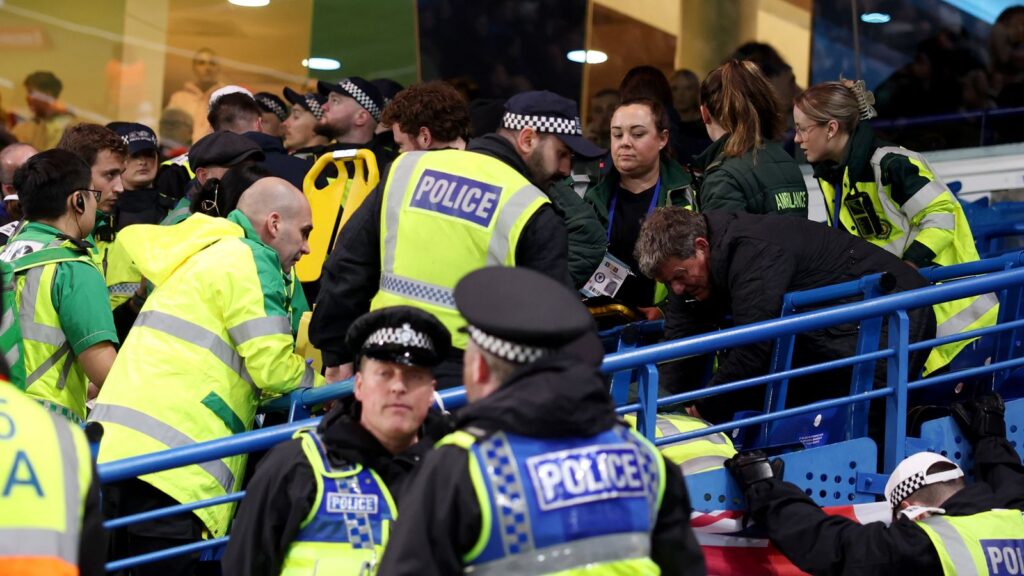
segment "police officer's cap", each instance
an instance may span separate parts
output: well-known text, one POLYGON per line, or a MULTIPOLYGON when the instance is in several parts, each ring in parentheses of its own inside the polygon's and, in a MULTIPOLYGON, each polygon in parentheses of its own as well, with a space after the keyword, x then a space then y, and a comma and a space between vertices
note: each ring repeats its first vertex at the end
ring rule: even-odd
POLYGON ((533 362, 555 352, 567 352, 588 363, 599 364, 602 352, 593 319, 576 294, 552 278, 530 269, 507 267, 488 267, 470 273, 457 284, 454 291, 456 306, 467 322, 466 330, 472 342, 485 351, 511 363, 524 364, 533 362))
POLYGON ((505 105, 505 113, 502 119, 502 127, 517 131, 529 126, 539 133, 554 135, 573 151, 576 155, 587 158, 603 156, 606 151, 585 139, 576 102, 548 91, 531 91, 518 94, 509 99, 505 105))
POLYGON ((325 96, 329 96, 333 91, 353 98, 361 106, 369 112, 375 121, 379 122, 385 105, 384 97, 377 86, 363 78, 357 76, 353 76, 334 83, 319 81, 317 85, 319 92, 325 96))
POLYGON ((289 117, 289 112, 284 103, 279 97, 274 94, 267 92, 259 92, 254 95, 255 102, 262 112, 274 114, 281 122, 285 120, 289 117))
POLYGON ((382 361, 407 365, 433 367, 441 363, 447 356, 451 347, 451 336, 446 327, 433 315, 420 309, 408 306, 393 306, 379 309, 361 316, 352 324, 346 335, 346 345, 360 357, 364 356, 382 361))
POLYGON ((194 168, 214 166, 230 167, 248 159, 259 161, 264 160, 264 154, 258 145, 253 141, 241 135, 226 131, 218 131, 203 137, 192 146, 189 152, 189 163, 194 168))
POLYGON ((299 106, 312 114, 318 120, 322 118, 323 112, 322 108, 327 99, 325 96, 318 93, 307 93, 303 94, 284 86, 283 93, 286 99, 291 103, 299 106))

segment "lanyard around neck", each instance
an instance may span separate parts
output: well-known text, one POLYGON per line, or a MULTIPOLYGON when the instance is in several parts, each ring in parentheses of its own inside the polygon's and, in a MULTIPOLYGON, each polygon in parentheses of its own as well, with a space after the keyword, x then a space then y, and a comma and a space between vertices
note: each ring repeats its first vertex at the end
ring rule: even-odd
MULTIPOLYGON (((607 241, 610 243, 612 233, 615 214, 615 210, 617 205, 618 191, 613 196, 609 210, 607 234, 607 241)), ((646 213, 647 215, 651 214, 656 207, 660 193, 660 185, 661 179, 660 175, 656 183, 648 209, 646 213)))

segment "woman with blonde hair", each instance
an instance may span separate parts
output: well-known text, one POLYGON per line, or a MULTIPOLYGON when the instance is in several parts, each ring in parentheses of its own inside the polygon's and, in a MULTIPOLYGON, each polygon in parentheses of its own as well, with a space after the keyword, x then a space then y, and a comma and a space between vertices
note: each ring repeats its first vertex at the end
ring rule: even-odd
MULTIPOLYGON (((921 155, 877 139, 867 120, 878 115, 873 107, 874 98, 861 81, 843 81, 817 84, 798 96, 794 105, 795 142, 803 149, 823 193, 829 224, 859 236, 898 256, 916 268, 937 265, 952 265, 977 260, 978 256, 971 231, 958 200, 935 174, 921 155)), ((942 337, 995 324, 999 300, 989 294, 936 305, 937 336, 942 337)), ((925 374, 945 366, 970 340, 936 347, 926 363, 925 374)))
POLYGON ((697 196, 697 205, 701 212, 715 210, 761 214, 776 213, 806 217, 808 196, 802 173, 794 160, 776 141, 784 131, 784 122, 779 110, 776 96, 768 80, 754 64, 748 61, 730 60, 709 73, 700 86, 700 113, 712 143, 704 152, 694 158, 693 168, 702 173, 697 196))

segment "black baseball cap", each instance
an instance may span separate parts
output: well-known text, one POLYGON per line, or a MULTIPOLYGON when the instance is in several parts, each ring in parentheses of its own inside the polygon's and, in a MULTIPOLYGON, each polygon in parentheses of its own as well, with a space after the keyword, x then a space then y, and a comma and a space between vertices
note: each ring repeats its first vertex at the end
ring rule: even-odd
POLYGON ((528 126, 540 133, 553 134, 564 143, 578 156, 591 158, 603 156, 607 151, 584 139, 576 102, 548 91, 530 91, 515 95, 505 103, 505 113, 502 119, 502 127, 514 130, 520 130, 528 126))
POLYGON ((149 127, 141 123, 123 122, 111 122, 106 127, 111 130, 121 137, 128 150, 128 155, 134 155, 141 152, 148 151, 155 151, 159 149, 159 145, 157 137, 154 131, 149 127))

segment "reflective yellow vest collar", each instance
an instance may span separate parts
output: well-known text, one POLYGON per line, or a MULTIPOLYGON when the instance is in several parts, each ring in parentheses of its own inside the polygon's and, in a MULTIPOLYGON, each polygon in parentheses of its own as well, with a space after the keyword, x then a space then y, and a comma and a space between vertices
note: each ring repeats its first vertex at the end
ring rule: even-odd
POLYGON ((1024 570, 1024 518, 1020 510, 997 509, 968 516, 952 516, 934 515, 916 523, 928 534, 939 556, 945 575, 1021 574, 1024 570))

